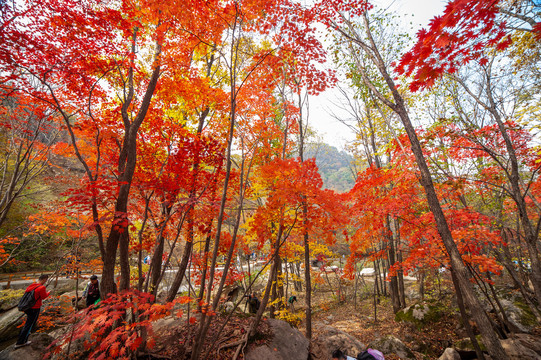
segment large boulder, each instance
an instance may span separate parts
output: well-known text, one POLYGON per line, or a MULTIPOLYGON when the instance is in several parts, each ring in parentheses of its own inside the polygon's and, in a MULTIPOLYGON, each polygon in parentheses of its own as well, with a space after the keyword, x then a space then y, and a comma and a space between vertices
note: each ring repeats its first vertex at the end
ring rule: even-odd
POLYGON ((420 293, 419 292, 417 287, 411 286, 405 290, 405 294, 406 298, 410 301, 418 301, 422 298, 420 293))
POLYGON ((536 353, 535 351, 523 345, 519 340, 515 339, 506 339, 500 341, 504 350, 509 356, 511 359, 532 360, 541 360, 541 354, 536 353))
POLYGON ((416 359, 414 354, 401 340, 392 335, 389 335, 382 338, 377 339, 369 344, 368 347, 374 349, 381 351, 384 355, 393 354, 397 355, 401 359, 416 359))
POLYGON ((504 340, 500 340, 502 346, 511 359, 532 360, 541 360, 541 339, 527 334, 518 334, 513 338, 506 339, 504 340))
POLYGON ((4 312, 10 310, 15 307, 16 307, 20 299, 24 293, 23 289, 16 290, 10 289, 0 290, 0 312, 4 312))
POLYGON ((528 334, 516 334, 513 337, 523 345, 534 351, 540 355, 541 355, 541 338, 528 334))
POLYGON ((274 319, 269 319, 268 322, 271 328, 273 335, 272 341, 267 345, 258 346, 249 348, 245 357, 246 360, 287 360, 292 359, 292 354, 294 359, 299 360, 307 360, 309 355, 309 342, 300 331, 290 326, 287 322, 274 319))
MULTIPOLYGON (((524 298, 521 292, 518 292, 507 286, 496 287, 496 290, 499 301, 506 314, 511 330, 516 333, 530 333, 533 329, 539 325, 537 317, 531 310, 527 302, 524 298)), ((487 300, 485 296, 479 296, 480 299, 483 306, 487 312, 493 312, 495 304, 487 300)), ((477 286, 473 288, 480 294, 482 294, 477 286)), ((496 305, 496 311, 499 312, 499 309, 496 305)))
POLYGON ((366 346, 354 337, 347 333, 331 326, 324 326, 318 329, 320 334, 313 340, 322 346, 322 351, 326 354, 331 354, 331 352, 338 349, 350 356, 355 357, 359 353, 365 350, 366 346))
MULTIPOLYGON (((513 338, 502 340, 500 340, 502 346, 511 359, 532 360, 541 360, 541 338, 528 334, 515 334, 513 338)), ((465 338, 458 341, 453 346, 460 352, 472 351, 473 347, 470 338, 465 338)), ((480 335, 476 337, 482 351, 486 351, 486 348, 482 342, 480 335)))
POLYGON ((14 338, 18 336, 20 329, 18 327, 23 321, 24 314, 26 313, 19 311, 16 307, 1 314, 0 315, 0 339, 6 340, 14 338))
POLYGON ((16 349, 12 345, 0 352, 0 360, 35 360, 43 358, 47 351, 47 347, 52 343, 53 339, 50 335, 41 333, 39 334, 32 334, 29 338, 31 344, 27 346, 16 349))
POLYGON ((419 329, 423 328, 423 327, 432 323, 436 322, 441 319, 442 314, 443 310, 441 304, 417 303, 403 309, 396 313, 395 318, 397 321, 401 321, 411 323, 415 325, 419 329))
POLYGON ((455 349, 451 348, 446 348, 444 352, 439 358, 438 360, 461 360, 461 356, 460 355, 455 349))
POLYGON ((508 321, 520 332, 529 333, 533 328, 537 326, 537 319, 528 306, 523 300, 522 298, 516 297, 513 299, 501 299, 500 302, 507 316, 508 321))

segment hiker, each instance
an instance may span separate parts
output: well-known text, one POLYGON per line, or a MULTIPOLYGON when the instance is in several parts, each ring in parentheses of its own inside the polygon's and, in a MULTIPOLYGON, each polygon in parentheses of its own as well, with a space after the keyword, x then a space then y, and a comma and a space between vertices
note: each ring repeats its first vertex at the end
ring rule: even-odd
POLYGON ((147 255, 144 259, 143 261, 145 263, 143 264, 150 265, 151 261, 151 259, 150 255, 147 255))
POLYGON ((385 360, 383 355, 380 351, 373 349, 368 348, 368 349, 357 355, 357 360, 385 360))
POLYGON ((37 322, 39 316, 40 310, 42 304, 42 300, 46 298, 50 295, 50 292, 47 292, 45 284, 48 279, 48 275, 44 275, 46 274, 40 276, 37 283, 33 283, 26 289, 25 294, 33 291, 34 295, 32 299, 34 303, 29 309, 24 310, 27 316, 27 318, 24 326, 20 332, 18 339, 15 345, 15 349, 28 345, 32 342, 27 340, 31 332, 37 322))
POLYGON ((332 360, 385 360, 383 355, 380 351, 373 349, 368 349, 358 354, 356 358, 351 357, 346 355, 340 350, 336 349, 338 350, 333 351, 332 354, 332 360))
POLYGON ((288 302, 290 309, 290 311, 295 312, 294 302, 298 301, 297 300, 296 296, 294 295, 293 295, 289 297, 288 302))
POLYGON ((332 355, 332 360, 356 360, 355 358, 345 355, 342 351, 337 349, 338 350, 333 351, 331 357, 332 355))
POLYGON ((92 275, 90 278, 90 282, 87 285, 83 292, 83 296, 86 300, 86 307, 88 307, 94 304, 100 297, 99 283, 96 275, 92 275))
POLYGON ((248 298, 249 311, 250 313, 255 314, 256 314, 261 304, 260 300, 257 297, 255 293, 250 294, 252 295, 246 295, 244 296, 248 298))

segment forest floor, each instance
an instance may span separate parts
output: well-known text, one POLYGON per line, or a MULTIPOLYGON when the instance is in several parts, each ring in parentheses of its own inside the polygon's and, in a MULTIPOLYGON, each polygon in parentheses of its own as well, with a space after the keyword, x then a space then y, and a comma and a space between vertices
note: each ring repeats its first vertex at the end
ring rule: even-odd
MULTIPOLYGON (((347 301, 338 302, 328 287, 323 287, 313 294, 313 314, 312 318, 313 338, 317 338, 319 334, 318 330, 327 324, 351 335, 367 346, 373 341, 381 337, 392 335, 399 339, 416 354, 418 360, 438 359, 445 349, 461 338, 456 331, 460 326, 460 319, 453 312, 443 313, 438 321, 427 325, 420 329, 410 323, 396 321, 391 302, 389 297, 380 297, 377 305, 374 310, 374 296, 370 293, 360 293, 356 305, 350 295, 347 301)), ((442 283, 442 288, 434 289, 434 298, 441 303, 443 308, 450 308, 451 296, 441 295, 449 292, 445 290, 449 284, 442 283)), ((406 281, 406 289, 417 287, 417 281, 406 281)), ((304 296, 300 295, 299 304, 304 304, 304 296)), ((391 360, 400 358, 390 355, 385 358, 391 360)), ((305 333, 304 323, 298 329, 305 333)), ((412 305, 416 301, 408 301, 407 306, 412 305)), ((347 291, 351 294, 353 290, 351 285, 347 291)), ((329 354, 315 354, 321 356, 329 356, 329 354)))
MULTIPOLYGON (((396 321, 392 306, 388 298, 382 298, 377 307, 376 321, 374 321, 374 302, 372 297, 358 302, 356 308, 353 303, 321 302, 315 306, 324 310, 316 311, 313 317, 313 329, 314 339, 318 336, 320 328, 325 325, 330 325, 351 335, 367 346, 373 341, 383 336, 392 335, 398 338, 409 348, 417 353, 417 360, 438 359, 447 347, 460 338, 456 335, 455 330, 459 323, 458 318, 444 314, 439 321, 419 330, 411 324, 396 321)), ((387 360, 399 359, 398 356, 386 355, 387 360)), ((302 326, 298 328, 304 332, 305 330, 302 326)))
MULTIPOLYGON (((328 325, 350 334, 366 346, 376 339, 389 335, 395 336, 417 355, 417 360, 439 359, 445 349, 461 338, 456 331, 459 327, 459 318, 452 313, 443 313, 438 321, 419 329, 412 324, 396 321, 391 302, 388 297, 381 296, 374 315, 374 297, 368 292, 358 294, 356 307, 352 298, 353 287, 349 286, 346 290, 349 295, 346 301, 339 302, 328 286, 321 285, 316 288, 312 295, 313 313, 312 317, 313 339, 317 339, 322 333, 322 329, 328 325)), ((202 347, 208 350, 212 346, 212 359, 231 359, 239 343, 251 323, 251 314, 238 314, 231 317, 225 328, 220 331, 220 326, 211 326, 207 339, 211 340, 202 347)), ((180 326, 167 326, 166 334, 160 334, 157 349, 151 353, 158 353, 165 358, 183 359, 192 350, 184 344, 190 344, 196 330, 194 325, 188 325, 184 320, 184 324, 176 323, 180 326)), ((295 314, 304 317, 304 295, 300 292, 296 294, 298 300, 295 306, 295 314)), ((322 347, 313 342, 312 353, 316 359, 329 359, 331 355, 322 353, 322 347)), ((262 345, 271 338, 265 325, 259 328, 260 336, 255 342, 262 345)), ((451 296, 438 296, 443 308, 450 307, 451 296)), ((386 360, 399 360, 397 355, 386 355, 386 360)), ((409 281, 406 287, 416 287, 416 281, 409 281)), ((304 334, 304 320, 297 327, 304 334)), ((221 323, 226 318, 226 314, 218 314, 223 319, 215 323, 221 323)), ((243 303, 239 309, 244 310, 243 303)), ((415 303, 410 301, 408 305, 415 303)))

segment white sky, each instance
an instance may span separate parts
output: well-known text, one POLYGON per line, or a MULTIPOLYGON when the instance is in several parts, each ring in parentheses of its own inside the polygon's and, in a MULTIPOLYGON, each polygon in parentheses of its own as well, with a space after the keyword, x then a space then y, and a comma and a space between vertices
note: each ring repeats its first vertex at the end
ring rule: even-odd
MULTIPOLYGON (((340 111, 334 103, 339 95, 339 91, 331 89, 318 96, 309 98, 310 107, 309 112, 309 125, 316 130, 323 141, 338 148, 339 150, 343 150, 347 141, 353 140, 354 136, 348 128, 330 115, 330 112, 340 115, 340 111)), ((425 27, 432 18, 437 15, 442 14, 447 1, 443 0, 377 0, 372 2, 382 8, 387 8, 399 14, 408 15, 408 21, 410 16, 413 15, 412 19, 415 33, 423 27, 425 27)))

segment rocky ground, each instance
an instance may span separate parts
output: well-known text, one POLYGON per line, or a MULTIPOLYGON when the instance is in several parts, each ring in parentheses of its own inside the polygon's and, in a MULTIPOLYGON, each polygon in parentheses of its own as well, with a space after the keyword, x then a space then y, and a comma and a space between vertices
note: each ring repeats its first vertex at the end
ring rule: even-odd
MULTIPOLYGON (((210 330, 203 348, 208 357, 214 359, 231 359, 238 355, 238 359, 271 360, 292 359, 291 354, 296 354, 294 359, 310 358, 314 360, 329 359, 330 351, 340 348, 352 357, 368 347, 379 349, 384 353, 387 360, 407 359, 424 360, 437 359, 446 360, 471 359, 475 358, 457 312, 453 294, 446 283, 436 289, 429 289, 427 297, 422 302, 415 290, 415 281, 410 281, 407 286, 408 307, 396 316, 388 299, 383 297, 375 301, 372 292, 359 290, 356 305, 352 298, 352 287, 345 290, 339 301, 336 293, 327 286, 318 285, 313 294, 313 335, 311 343, 303 336, 305 331, 302 319, 304 312, 304 299, 302 293, 296 293, 295 316, 282 317, 292 323, 298 322, 294 327, 283 321, 268 319, 259 326, 257 339, 247 344, 243 341, 251 322, 251 315, 243 313, 243 304, 223 329, 221 325, 228 314, 224 312, 217 315, 223 321, 216 321, 210 330)), ((502 302, 519 333, 514 338, 501 341, 512 359, 536 360, 541 359, 541 330, 532 315, 527 313, 514 292, 501 288, 510 293, 502 296, 502 302)), ((184 359, 191 350, 189 345, 195 333, 195 325, 190 322, 188 317, 181 319, 171 317, 156 321, 154 336, 157 344, 140 359, 184 359)), ((45 347, 63 331, 49 332, 57 325, 63 311, 69 313, 75 293, 67 293, 62 297, 47 301, 38 331, 47 332, 51 335, 32 335, 35 342, 32 346, 14 352, 12 346, 0 353, 0 359, 38 359, 45 351, 45 347)), ((0 292, 0 331, 2 340, 16 337, 22 319, 15 306, 20 295, 18 291, 0 292)))

